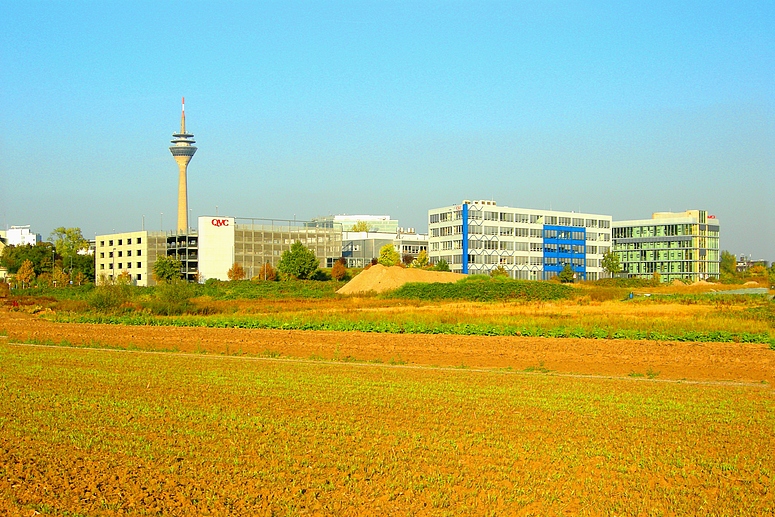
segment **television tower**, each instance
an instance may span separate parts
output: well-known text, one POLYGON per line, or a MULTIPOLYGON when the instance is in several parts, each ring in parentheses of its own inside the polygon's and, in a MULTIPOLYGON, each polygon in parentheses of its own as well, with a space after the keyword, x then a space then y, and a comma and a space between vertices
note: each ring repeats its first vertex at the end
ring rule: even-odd
POLYGON ((194 135, 186 132, 185 123, 185 100, 183 96, 182 101, 181 128, 179 133, 173 134, 174 139, 170 141, 173 144, 169 149, 178 165, 179 169, 178 201, 177 230, 177 234, 188 234, 188 221, 187 182, 187 166, 197 149, 193 144, 196 142, 192 139, 194 135))

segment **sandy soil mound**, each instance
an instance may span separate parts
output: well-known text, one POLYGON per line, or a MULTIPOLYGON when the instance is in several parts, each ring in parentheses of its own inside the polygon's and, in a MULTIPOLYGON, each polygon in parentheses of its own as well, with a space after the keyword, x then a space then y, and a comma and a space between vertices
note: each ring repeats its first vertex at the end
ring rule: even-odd
POLYGON ((408 282, 443 283, 452 283, 466 277, 466 275, 456 273, 429 271, 413 268, 403 268, 399 266, 386 267, 381 264, 377 264, 362 272, 336 292, 340 294, 353 294, 372 291, 379 293, 397 288, 408 282))

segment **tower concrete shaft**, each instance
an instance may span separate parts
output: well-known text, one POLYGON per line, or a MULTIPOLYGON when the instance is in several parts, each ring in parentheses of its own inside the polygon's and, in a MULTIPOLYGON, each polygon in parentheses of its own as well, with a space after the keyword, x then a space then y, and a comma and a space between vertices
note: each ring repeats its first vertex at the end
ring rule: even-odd
POLYGON ((181 126, 180 132, 173 134, 172 146, 169 149, 179 167, 178 196, 177 233, 188 233, 188 211, 187 188, 187 170, 188 164, 198 148, 192 145, 196 141, 192 139, 194 135, 186 132, 185 123, 185 104, 183 98, 182 103, 181 126))

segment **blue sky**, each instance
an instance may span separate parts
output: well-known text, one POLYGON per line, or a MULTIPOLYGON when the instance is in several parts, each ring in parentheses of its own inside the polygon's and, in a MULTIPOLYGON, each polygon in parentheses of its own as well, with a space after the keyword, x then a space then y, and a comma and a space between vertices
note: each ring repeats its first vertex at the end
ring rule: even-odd
POLYGON ((46 238, 55 226, 80 226, 86 235, 139 229, 145 216, 146 229, 173 229, 177 198, 177 168, 167 148, 179 124, 181 95, 186 97, 187 129, 194 134, 199 150, 189 166, 189 204, 193 215, 220 215, 305 219, 326 214, 390 214, 404 226, 426 230, 427 209, 471 199, 495 199, 500 205, 606 213, 617 219, 647 219, 654 211, 706 209, 722 222, 722 249, 775 261, 775 223, 771 210, 775 189, 775 2, 650 2, 636 7, 627 2, 227 2, 0 2, 0 226, 29 224, 46 238))

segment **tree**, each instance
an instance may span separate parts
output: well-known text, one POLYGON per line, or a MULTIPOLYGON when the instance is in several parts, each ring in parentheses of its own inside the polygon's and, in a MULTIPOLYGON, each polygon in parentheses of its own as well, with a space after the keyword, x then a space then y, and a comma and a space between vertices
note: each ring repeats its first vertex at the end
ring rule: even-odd
POLYGON ((490 276, 493 278, 498 277, 509 277, 509 273, 502 264, 497 267, 490 272, 490 276))
POLYGON ((396 265, 400 262, 401 258, 399 254, 391 242, 381 247, 379 254, 378 263, 384 266, 388 267, 396 265))
POLYGON ((246 273, 243 267, 239 264, 236 261, 227 273, 227 275, 230 281, 237 281, 242 280, 246 277, 246 273))
POLYGON ((56 266, 52 275, 53 281, 56 287, 64 287, 69 284, 70 279, 70 275, 66 272, 65 272, 63 268, 56 266))
POLYGON ((90 243, 83 236, 80 228, 69 228, 59 227, 52 232, 49 238, 52 240, 57 253, 62 259, 65 265, 68 266, 70 259, 74 257, 80 250, 88 249, 90 243))
POLYGON ((259 280, 272 281, 276 280, 276 272, 270 263, 265 263, 261 268, 257 276, 251 280, 259 280))
POLYGON ((340 281, 346 276, 347 272, 343 258, 341 258, 335 262, 332 268, 331 275, 334 280, 340 281))
POLYGON ((368 225, 365 221, 357 221, 350 229, 349 231, 354 232, 368 232, 370 229, 368 225))
POLYGON ((436 271, 449 272, 450 270, 448 263, 444 259, 440 259, 435 265, 432 269, 436 271))
POLYGON ((563 268, 558 275, 558 277, 561 283, 573 283, 575 278, 575 274, 570 264, 566 263, 563 268))
POLYGON ((29 260, 25 260, 18 269, 16 273, 16 279, 22 283, 22 288, 26 284, 29 286, 36 276, 34 269, 33 263, 29 260))
POLYGON ((84 253, 78 253, 89 249, 89 241, 83 237, 81 229, 77 227, 73 228, 69 228, 59 227, 54 230, 49 237, 52 241, 57 255, 61 261, 62 268, 68 271, 71 278, 74 272, 79 271, 88 277, 94 278, 94 257, 84 253))
POLYGON ((289 250, 284 251, 278 264, 278 270, 285 275, 292 278, 301 279, 309 279, 315 272, 318 268, 319 262, 313 251, 305 247, 300 241, 296 241, 289 250))
POLYGON ((39 275, 44 272, 52 272, 54 261, 54 253, 53 244, 45 242, 32 245, 7 246, 0 257, 0 266, 5 267, 10 274, 15 274, 25 261, 29 260, 32 264, 35 274, 39 275))
POLYGON ((411 263, 410 267, 415 268, 426 268, 429 263, 428 255, 426 250, 421 250, 416 258, 411 263))
POLYGON ((736 268, 737 261, 736 256, 732 254, 726 250, 721 251, 720 268, 720 273, 729 275, 733 276, 737 273, 736 268))
POLYGON ((618 254, 609 249, 608 251, 604 253, 601 263, 602 268, 606 271, 613 276, 614 275, 621 272, 622 268, 619 259, 618 254))
POLYGON ((182 263, 174 257, 162 256, 157 258, 157 259, 153 266, 153 274, 156 281, 160 283, 169 282, 175 279, 180 279, 181 275, 182 263))

